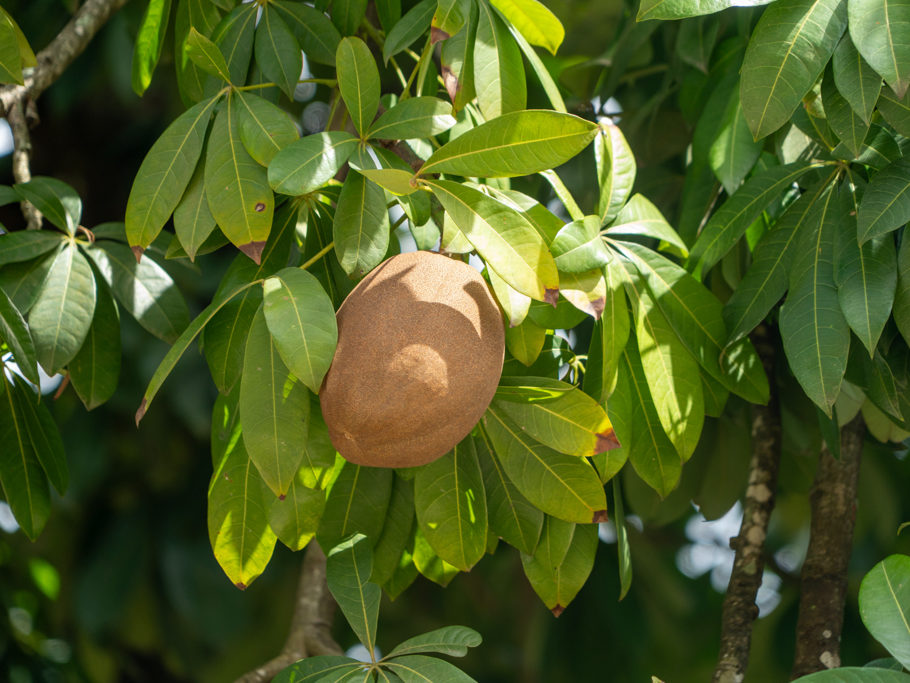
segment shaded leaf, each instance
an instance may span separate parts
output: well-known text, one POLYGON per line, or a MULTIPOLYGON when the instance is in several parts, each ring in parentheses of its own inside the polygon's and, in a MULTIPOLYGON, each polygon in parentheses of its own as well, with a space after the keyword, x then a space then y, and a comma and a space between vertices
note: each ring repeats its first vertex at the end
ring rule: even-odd
POLYGON ((0 266, 29 260, 46 253, 63 243, 62 235, 53 231, 35 230, 22 230, 18 231, 0 234, 0 266))
POLYGON ((359 278, 369 272, 384 259, 389 247, 389 219, 384 190, 356 171, 349 172, 340 193, 335 212, 333 227, 335 250, 342 267, 349 276, 359 278))
POLYGON ((188 32, 184 49, 186 56, 206 72, 226 82, 230 82, 230 75, 224 56, 216 44, 191 26, 188 32))
POLYGON ((476 683, 472 678, 450 663, 437 658, 420 655, 407 655, 388 661, 385 665, 405 683, 476 683))
POLYGON ((204 164, 199 164, 195 171, 183 196, 174 211, 173 221, 177 237, 187 256, 193 261, 202 246, 212 233, 216 226, 215 220, 211 213, 205 196, 204 175, 204 164))
POLYGON ((482 641, 481 635, 472 629, 464 626, 447 626, 408 639, 396 646, 386 657, 388 659, 399 656, 430 652, 445 654, 449 656, 462 657, 466 655, 469 647, 478 647, 482 641))
POLYGON ((593 567, 598 540, 596 529, 593 525, 569 523, 547 516, 540 541, 533 555, 522 554, 522 567, 532 587, 547 607, 558 617, 573 599, 587 580, 593 567))
POLYGON ((135 43, 132 62, 132 76, 131 80, 133 89, 136 94, 141 96, 150 85, 153 73, 160 57, 164 41, 170 13, 171 0, 149 0, 135 43))
POLYGON ((268 182, 276 192, 296 196, 309 193, 319 188, 335 175, 357 147, 357 139, 347 132, 335 131, 309 135, 288 145, 274 156, 268 167, 268 182))
POLYGON ((372 571, 372 555, 368 538, 362 534, 357 534, 335 546, 327 553, 326 568, 326 578, 328 587, 349 624, 358 638, 372 655, 376 641, 376 632, 381 594, 380 586, 368 581, 372 571))
POLYGON ((390 500, 394 473, 392 469, 364 467, 345 462, 327 496, 326 505, 317 534, 317 540, 324 550, 333 547, 346 537, 353 533, 363 534, 373 541, 379 539, 390 500))
POLYGON ((850 105, 863 121, 869 122, 878 99, 882 84, 882 79, 861 56, 854 45, 849 33, 845 33, 832 56, 832 65, 834 82, 840 94, 850 105))
POLYGON ((378 71, 370 50, 363 41, 355 37, 341 39, 337 49, 336 56, 338 87, 356 129, 361 137, 365 137, 378 109, 380 93, 380 83, 378 71))
POLYGON ((280 13, 296 37, 300 45, 310 60, 323 64, 334 66, 336 62, 336 52, 341 36, 337 29, 328 17, 322 12, 303 3, 280 0, 269 5, 280 13))
POLYGON ((433 97, 413 97, 399 102, 393 107, 381 115, 370 127, 366 135, 370 138, 393 140, 431 137, 450 129, 457 122, 451 114, 451 106, 443 101, 433 97))
POLYGON ((864 578, 860 587, 859 596, 860 613, 867 630, 906 668, 910 668, 910 627, 907 622, 910 617, 910 557, 903 555, 892 555, 876 565, 864 578))
POLYGON ((894 230, 910 221, 910 160, 902 159, 895 162, 873 176, 862 197, 857 214, 857 233, 861 245, 876 236, 883 235, 894 230))
POLYGON ((36 386, 40 383, 37 366, 38 362, 34 344, 25 320, 20 312, 6 294, 0 289, 0 342, 5 343, 13 355, 13 359, 23 376, 36 386))
POLYGON ((391 57, 406 49, 427 32, 437 8, 437 0, 423 0, 411 8, 407 13, 398 20, 387 34, 383 47, 383 59, 386 64, 391 57))
POLYGON ((905 28, 910 21, 910 3, 905 0, 848 0, 847 7, 849 18, 849 33, 856 48, 868 64, 882 76, 899 98, 903 97, 910 85, 910 39, 905 28))
POLYGON ((107 286, 99 284, 96 299, 96 304, 90 328, 80 349, 68 365, 69 378, 77 394, 87 409, 91 410, 107 401, 113 394, 117 386, 120 374, 121 356, 120 319, 117 307, 107 286))
POLYGON ((59 179, 41 176, 34 176, 28 182, 15 184, 12 189, 24 200, 30 202, 52 223, 71 236, 75 235, 77 228, 80 224, 82 212, 82 202, 79 196, 71 186, 59 179))

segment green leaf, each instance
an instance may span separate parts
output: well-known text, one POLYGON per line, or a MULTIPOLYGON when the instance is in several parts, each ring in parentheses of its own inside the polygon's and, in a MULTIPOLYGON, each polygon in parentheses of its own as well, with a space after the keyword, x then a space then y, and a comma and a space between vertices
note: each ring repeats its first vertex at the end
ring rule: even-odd
POLYGON ((456 121, 451 114, 451 106, 443 101, 433 97, 415 97, 401 101, 380 116, 370 127, 366 135, 370 138, 390 140, 424 138, 433 136, 443 132, 455 125, 456 121))
POLYGON ((684 257, 689 254, 687 246, 653 203, 642 195, 636 193, 622 208, 617 214, 613 225, 605 231, 605 235, 609 238, 620 238, 627 235, 653 238, 672 246, 677 254, 684 257))
POLYGON ((120 373, 121 355, 120 319, 118 310, 107 286, 98 284, 95 309, 90 328, 83 344, 68 366, 70 380, 77 394, 87 409, 91 410, 107 401, 113 394, 117 386, 120 373))
POLYGON ((538 359, 548 332, 529 319, 525 319, 519 325, 505 329, 505 344, 510 354, 525 366, 530 366, 538 359))
POLYGON ((725 306, 723 312, 724 319, 729 329, 728 346, 749 334, 764 319, 785 293, 788 286, 791 268, 796 255, 796 247, 805 231, 812 229, 807 225, 813 216, 817 202, 828 186, 827 180, 792 203, 769 231, 756 244, 752 257, 752 263, 725 306))
POLYGON ((859 243, 863 244, 874 237, 887 234, 910 221, 910 160, 900 159, 874 175, 865 191, 857 213, 857 227, 859 243))
POLYGON ((229 302, 213 317, 203 333, 202 345, 212 378, 220 393, 229 393, 241 376, 247 334, 254 317, 262 302, 261 291, 257 288, 250 288, 229 302))
POLYGON ((620 590, 619 601, 623 599, 631 586, 633 570, 631 562, 631 553, 625 519, 622 495, 619 479, 613 477, 614 523, 617 539, 618 565, 620 580, 620 590))
POLYGON ((560 20, 544 5, 536 0, 490 0, 492 5, 500 11, 506 20, 520 32, 530 44, 545 48, 555 55, 563 41, 565 32, 560 20))
POLYGON ((690 354, 656 304, 639 282, 629 281, 627 287, 634 314, 636 335, 642 366, 658 417, 664 429, 683 461, 690 457, 699 439, 704 419, 704 405, 702 388, 697 361, 690 354))
POLYGON ((205 196, 204 177, 204 165, 200 164, 196 169, 184 194, 174 211, 173 221, 177 237, 187 256, 193 261, 205 242, 210 237, 216 226, 215 220, 211 213, 205 196))
POLYGON ((591 316, 596 320, 600 319, 604 309, 607 293, 606 283, 603 273, 603 269, 596 269, 582 273, 560 273, 560 294, 577 309, 591 316))
POLYGON ((742 340, 731 350, 729 342, 724 346, 727 337, 720 303, 713 294, 680 267, 652 251, 635 244, 622 243, 623 252, 634 264, 651 293, 651 297, 688 351, 708 373, 712 377, 734 392, 755 403, 766 403, 769 395, 768 381, 757 355, 748 340, 742 340))
POLYGON ((419 38, 425 34, 430 25, 437 6, 437 0, 422 0, 401 17, 387 34, 383 46, 383 59, 386 65, 391 57, 408 48, 419 38))
POLYGON ((469 12, 466 16, 466 22, 463 28, 451 37, 443 41, 440 53, 440 63, 441 73, 445 87, 453 106, 453 114, 460 111, 475 98, 474 75, 474 52, 478 12, 476 3, 468 2, 469 12))
POLYGON ((768 7, 763 13, 752 35, 743 60, 740 92, 744 114, 754 137, 760 139, 775 131, 788 121, 806 93, 811 89, 832 55, 847 25, 847 2, 843 0, 779 0, 768 7))
MULTIPOLYGON (((443 587, 447 586, 459 572, 457 568, 441 559, 432 548, 424 536, 419 526, 416 526, 414 532, 414 547, 412 559, 415 567, 420 574, 437 584, 443 587)), ((406 560, 403 555, 402 560, 406 560)))
POLYGON ((891 555, 874 567, 864 578, 860 587, 859 596, 860 613, 867 630, 906 668, 910 668, 910 595, 910 557, 903 555, 891 555))
POLYGON ((259 8, 257 4, 244 3, 232 9, 216 27, 210 37, 220 49, 226 59, 231 78, 230 82, 236 84, 246 83, 253 49, 254 33, 259 8))
POLYGON ((544 519, 543 512, 527 500, 508 477, 499 461, 494 455, 493 448, 485 431, 481 429, 477 433, 475 442, 482 471, 487 501, 490 531, 517 549, 528 554, 533 553, 539 539, 544 519))
POLYGON ((63 240, 60 234, 50 230, 22 230, 18 231, 0 234, 0 266, 29 260, 48 252, 62 244, 63 240))
POLYGON ((152 146, 141 165, 132 186, 127 203, 125 219, 127 236, 131 246, 146 247, 154 240, 177 205, 191 179, 202 149, 208 124, 218 97, 198 103, 176 119, 164 132, 152 146))
POLYGON ((246 344, 239 396, 240 418, 244 426, 243 436, 246 449, 267 486, 281 499, 286 495, 295 477, 303 455, 300 445, 306 442, 310 404, 309 393, 290 373, 280 357, 267 327, 261 308, 252 319, 246 344))
POLYGON ((355 634, 371 654, 371 660, 376 640, 376 632, 381 594, 380 586, 368 581, 372 571, 372 554, 368 538, 362 534, 357 534, 335 546, 327 553, 326 574, 328 587, 338 604, 355 634))
POLYGON ((651 19, 662 19, 669 20, 715 13, 734 6, 744 6, 748 7, 768 4, 769 0, 644 0, 640 5, 637 17, 639 22, 651 19))
POLYGON ((90 326, 95 307, 96 287, 90 264, 73 243, 58 253, 48 274, 46 285, 37 299, 29 314, 29 325, 38 361, 48 374, 53 375, 71 361, 82 345, 90 326))
POLYGON ((82 203, 80 197, 72 187, 66 183, 55 178, 40 176, 34 176, 27 182, 14 185, 13 189, 25 201, 31 202, 49 221, 71 236, 75 235, 77 228, 80 224, 82 212, 82 203))
POLYGON ((585 523, 604 520, 606 513, 606 503, 604 492, 596 473, 586 460, 558 453, 534 441, 496 407, 489 407, 482 422, 499 462, 509 478, 527 499, 543 511, 564 520, 585 523))
POLYGON ((148 332, 169 343, 173 343, 189 324, 189 314, 186 302, 170 275, 151 258, 146 257, 137 263, 129 249, 121 243, 104 240, 98 242, 87 251, 120 303, 148 332))
POLYGON ((408 639, 396 646, 385 658, 386 659, 408 655, 431 652, 444 654, 448 656, 459 657, 466 656, 468 648, 480 646, 482 639, 481 635, 473 629, 463 626, 447 626, 408 639))
POLYGON ((14 361, 25 378, 35 385, 40 383, 37 367, 37 358, 34 344, 23 316, 4 292, 0 289, 0 342, 4 342, 12 353, 14 361))
POLYGON ((757 172, 713 214, 692 247, 689 255, 688 268, 697 274, 706 272, 724 256, 737 242, 747 229, 776 198, 789 186, 810 169, 819 166, 803 162, 796 162, 782 166, 774 166, 757 172))
POLYGON ((62 241, 60 246, 49 253, 33 260, 16 264, 0 269, 0 287, 7 295, 15 307, 24 315, 29 311, 43 290, 50 270, 62 246, 62 241))
POLYGON ((811 220, 813 231, 807 232, 800 244, 791 270, 789 294, 780 311, 780 327, 784 350, 792 371, 809 398, 830 418, 832 407, 839 393, 846 366, 850 340, 849 328, 840 307, 835 284, 835 242, 837 233, 841 233, 848 208, 833 190, 829 190, 818 205, 811 220))
POLYGON ((211 35, 221 19, 221 15, 217 7, 206 0, 179 0, 175 18, 174 37, 174 53, 179 91, 186 105, 190 106, 203 98, 206 82, 205 74, 188 56, 185 49, 186 41, 190 28, 194 28, 205 37, 211 35))
POLYGON ((487 507, 482 474, 472 438, 469 436, 444 456, 418 469, 414 481, 414 496, 417 519, 424 536, 439 557, 462 571, 469 571, 485 553, 487 540, 487 507))
POLYGON ((410 655, 396 658, 390 661, 386 662, 385 666, 397 675, 403 683, 477 683, 472 678, 450 663, 443 660, 422 655, 410 655))
POLYGON ((336 57, 338 87, 357 132, 364 138, 378 110, 380 93, 380 81, 377 67, 369 49, 363 41, 355 37, 348 37, 341 40, 337 48, 336 57))
POLYGON ((516 290, 535 299, 552 302, 558 290, 558 275, 553 258, 539 234, 522 215, 503 204, 474 189, 452 181, 439 180, 427 183, 460 230, 492 269, 516 290))
POLYGON ((363 676, 363 664, 357 660, 346 657, 333 655, 322 655, 303 659, 278 673, 273 679, 274 683, 316 683, 339 682, 355 674, 363 676))
POLYGON ((302 54, 297 40, 278 12, 269 5, 262 7, 262 16, 256 29, 255 48, 256 62, 267 79, 276 84, 293 101, 294 92, 302 70, 302 54))
POLYGON ((392 491, 383 528, 373 550, 373 571, 371 581, 382 586, 392 579, 407 548, 415 520, 415 513, 413 483, 397 474, 394 478, 392 491))
POLYGON ((186 328, 177 339, 158 366, 150 380, 135 418, 138 425, 164 381, 177 364, 177 362, 192 342, 205 326, 234 296, 251 287, 255 283, 249 282, 234 283, 211 302, 186 328))
POLYGON ((685 62, 705 73, 709 73, 710 58, 715 46, 719 30, 719 21, 713 17, 696 17, 686 21, 681 22, 679 33, 676 43, 676 54, 685 62))
POLYGON ((9 16, 4 13, 0 15, 0 83, 10 83, 23 84, 21 55, 13 22, 9 16))
POLYGON ((602 224, 607 224, 613 221, 630 196, 636 175, 637 168, 634 156, 626 140, 618 126, 607 119, 598 127, 594 148, 599 190, 598 209, 602 224))
POLYGON ((437 8, 431 22, 433 41, 446 40, 458 33, 464 26, 471 11, 471 5, 470 0, 438 0, 437 8))
POLYGON ((870 122, 882 85, 882 79, 861 56, 847 32, 843 37, 834 52, 832 60, 833 79, 838 91, 864 122, 870 122))
POLYGON ((547 517, 540 541, 533 555, 522 554, 522 567, 533 589, 548 608, 558 617, 575 597, 587 580, 593 568, 598 541, 597 530, 593 525, 568 523, 551 517, 547 517))
POLYGON ((584 149, 595 137, 598 129, 596 125, 572 115, 540 110, 527 110, 504 115, 470 130, 436 150, 419 171, 422 176, 430 172, 482 177, 511 177, 536 173, 562 164, 584 149))
POLYGON ((866 667, 843 667, 820 671, 794 680, 800 683, 910 683, 910 675, 903 672, 876 668, 872 668, 866 667))
POLYGON ((330 366, 337 343, 337 327, 334 309, 331 301, 316 278, 308 272, 295 268, 285 268, 263 282, 265 318, 281 357, 293 374, 315 393, 319 391, 323 379, 330 366))
POLYGON ((412 182, 414 177, 412 172, 398 169, 363 169, 358 172, 377 185, 391 193, 398 196, 406 196, 417 192, 417 187, 412 182))
POLYGON ((587 216, 582 219, 574 221, 564 226, 556 236, 550 246, 550 251, 554 255, 557 268, 562 272, 575 273, 580 273, 605 266, 611 258, 600 234, 600 228, 601 224, 599 216, 587 216))
POLYGON ((864 121, 860 115, 856 113, 846 99, 842 97, 835 84, 832 69, 827 69, 822 84, 822 90, 823 105, 827 120, 831 128, 838 137, 855 156, 859 156, 869 130, 869 123, 864 121))
POLYGON ((343 467, 328 494, 325 509, 317 534, 317 540, 324 550, 333 547, 346 537, 354 533, 363 534, 374 542, 380 537, 391 496, 394 473, 392 469, 364 467, 344 461, 343 467))
POLYGON ((663 430, 650 393, 637 348, 637 344, 630 344, 624 348, 618 370, 615 388, 607 404, 607 410, 621 445, 621 449, 609 452, 621 460, 627 457, 640 478, 664 498, 674 489, 681 475, 681 458, 663 430))
POLYGON ((261 253, 272 226, 275 199, 270 189, 266 171, 248 153, 242 143, 240 135, 240 121, 243 108, 238 97, 231 93, 226 105, 216 116, 208 142, 205 164, 205 193, 209 208, 219 227, 228 239, 255 262, 260 263, 261 253))
MULTIPOLYGON (((504 312, 511 328, 519 326, 527 315, 532 300, 525 295, 518 292, 511 287, 492 269, 487 269, 491 286, 496 298, 504 312)), ((518 346, 524 348, 523 343, 518 346)))
POLYGON ((893 372, 885 359, 877 350, 871 358, 863 357, 863 373, 864 383, 862 389, 867 396, 879 409, 898 420, 903 420, 903 415, 901 410, 899 392, 893 372))
POLYGON ((626 278, 624 267, 613 259, 604 270, 605 284, 605 301, 600 321, 595 326, 593 334, 595 339, 589 350, 589 372, 585 374, 584 391, 603 404, 612 392, 615 384, 619 358, 628 340, 630 329, 628 308, 623 283, 626 278))
MULTIPOLYGON (((215 558, 229 579, 240 589, 244 589, 263 572, 272 555, 277 538, 268 523, 268 512, 272 497, 246 451, 240 430, 240 421, 235 419, 224 451, 217 459, 208 492, 208 531, 215 558)), ((216 401, 212 425, 217 424, 218 411, 225 407, 216 401)), ((227 411, 232 415, 238 408, 227 399, 227 411)))
POLYGON ((30 540, 35 540, 42 530, 50 513, 50 492, 46 477, 37 459, 30 439, 22 406, 22 400, 33 401, 33 396, 20 396, 20 384, 13 385, 7 379, 5 373, 0 372, 0 437, 4 446, 0 451, 0 485, 3 495, 20 527, 30 540))
POLYGON ((191 26, 188 32, 184 49, 186 56, 206 72, 230 84, 231 77, 224 56, 218 46, 191 26))
POLYGON ((152 76, 159 59, 165 39, 171 4, 171 0, 149 0, 136 40, 132 62, 132 86, 137 95, 142 95, 151 83, 152 76))
POLYGON ((355 34, 359 28, 364 18, 367 5, 367 0, 334 0, 332 10, 332 20, 341 32, 342 35, 349 36, 355 34))
POLYGON ((882 76, 899 98, 903 97, 910 85, 910 40, 906 28, 910 20, 910 3, 905 0, 850 0, 847 4, 850 37, 861 55, 872 68, 882 76))
POLYGON ((903 98, 896 98, 890 90, 884 89, 878 101, 878 109, 885 121, 903 136, 910 136, 910 94, 905 94, 903 98))
POLYGON ((473 52, 473 75, 478 105, 485 119, 489 120, 513 112, 520 112, 526 108, 527 97, 525 72, 520 51, 502 20, 487 2, 478 2, 478 19, 473 52))
POLYGON ((910 340, 910 239, 902 239, 897 259, 897 283, 893 306, 893 317, 900 332, 905 341, 910 340))
POLYGON ((268 166, 268 182, 276 192, 296 196, 307 194, 321 187, 336 174, 357 147, 358 139, 343 131, 332 131, 307 136, 290 144, 275 155, 268 166))
POLYGON ((763 142, 754 139, 747 123, 738 89, 733 89, 714 141, 709 148, 708 159, 710 166, 728 194, 733 194, 754 166, 760 155, 764 146, 763 142))
POLYGON ((385 193, 381 187, 354 170, 347 175, 338 200, 333 223, 333 235, 335 250, 342 267, 349 276, 359 278, 369 272, 383 260, 388 250, 390 233, 388 210, 386 206, 385 193))
POLYGON ((545 400, 538 399, 537 387, 550 385, 550 381, 542 382, 541 378, 503 378, 500 383, 501 388, 494 399, 494 406, 521 426, 523 431, 539 442, 555 450, 568 455, 587 457, 617 447, 612 425, 603 408, 589 396, 571 385, 565 384, 564 390, 545 400), (508 396, 503 395, 503 388, 508 390, 508 396))
POLYGON ((48 479, 60 495, 65 494, 69 481, 69 475, 65 451, 59 429, 45 404, 35 395, 30 387, 26 387, 22 382, 15 380, 15 393, 20 415, 24 420, 29 439, 35 455, 48 479))
MULTIPOLYGON (((872 356, 885 325, 890 316, 897 282, 897 266, 896 253, 893 240, 888 236, 871 240, 860 246, 855 239, 854 230, 850 229, 838 237, 839 247, 837 257, 836 285, 841 309, 848 324, 872 356)), ((851 228, 852 219, 847 217, 847 225, 851 228)))
POLYGON ((336 52, 341 36, 336 27, 323 12, 302 3, 279 0, 269 5, 284 15, 285 21, 293 32, 303 50, 309 59, 315 62, 332 66, 336 65, 336 52))

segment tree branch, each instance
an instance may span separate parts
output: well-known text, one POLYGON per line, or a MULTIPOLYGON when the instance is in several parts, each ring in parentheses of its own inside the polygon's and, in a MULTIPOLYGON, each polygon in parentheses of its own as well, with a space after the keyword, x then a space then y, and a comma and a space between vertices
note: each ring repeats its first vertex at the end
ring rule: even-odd
POLYGON ((769 520, 774 507, 781 448, 781 421, 774 379, 775 352, 766 328, 762 325, 753 335, 753 341, 760 356, 771 387, 769 402, 764 406, 754 406, 752 410, 752 451, 749 480, 744 502, 743 518, 739 535, 731 540, 731 547, 735 549, 734 565, 723 603, 720 652, 712 680, 716 683, 740 683, 744 678, 748 663, 753 623, 759 612, 755 599, 762 580, 764 564, 764 544, 767 534, 769 520))
POLYGON ((129 0, 87 0, 77 11, 66 25, 48 46, 37 55, 37 65, 33 68, 24 70, 24 85, 9 85, 0 87, 0 117, 7 117, 16 103, 27 104, 27 100, 34 100, 59 77, 78 55, 82 53, 97 32, 115 11, 122 7, 129 0))
POLYGON ((852 547, 855 517, 858 475, 865 430, 863 418, 859 415, 841 429, 840 460, 836 460, 825 445, 821 451, 818 467, 810 494, 811 521, 809 546, 801 574, 801 586, 796 638, 796 653, 791 677, 796 678, 813 672, 840 666, 840 643, 847 583, 847 569, 852 547))
MULTIPOLYGON (((24 183, 31 180, 30 161, 32 147, 25 105, 20 101, 16 101, 9 110, 7 117, 12 134, 14 145, 12 157, 12 169, 15 182, 24 183)), ((21 210, 26 219, 28 229, 35 230, 40 229, 42 218, 41 214, 35 206, 29 202, 21 201, 21 210)))
POLYGON ((326 584, 326 557, 318 543, 312 541, 308 547, 302 568, 289 635, 281 653, 261 666, 238 678, 235 683, 263 683, 270 680, 284 668, 305 657, 330 654, 341 655, 343 651, 330 635, 336 604, 326 584))

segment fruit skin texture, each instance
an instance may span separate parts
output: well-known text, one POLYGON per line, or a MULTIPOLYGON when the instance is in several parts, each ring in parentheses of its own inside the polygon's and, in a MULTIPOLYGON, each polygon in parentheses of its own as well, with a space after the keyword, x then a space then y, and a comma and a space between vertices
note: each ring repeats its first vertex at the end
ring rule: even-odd
POLYGON ((321 409, 334 446, 343 457, 356 464, 381 467, 409 467, 428 463, 447 453, 473 429, 492 399, 501 373, 504 355, 504 329, 501 314, 483 278, 469 265, 432 252, 420 251, 393 256, 369 273, 346 298, 337 313, 338 347, 320 392, 321 409))

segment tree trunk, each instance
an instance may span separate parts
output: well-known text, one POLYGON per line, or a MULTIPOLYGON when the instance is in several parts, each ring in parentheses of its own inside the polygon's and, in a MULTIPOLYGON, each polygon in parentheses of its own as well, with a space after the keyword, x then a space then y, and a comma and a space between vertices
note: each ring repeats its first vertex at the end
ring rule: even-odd
POLYGON ((847 571, 852 545, 856 508, 857 484, 865 427, 862 417, 858 415, 841 430, 840 459, 835 459, 825 445, 822 449, 815 478, 810 494, 811 516, 810 542, 802 569, 800 599, 796 638, 796 653, 791 676, 795 678, 818 671, 840 666, 840 643, 847 583, 847 571))

